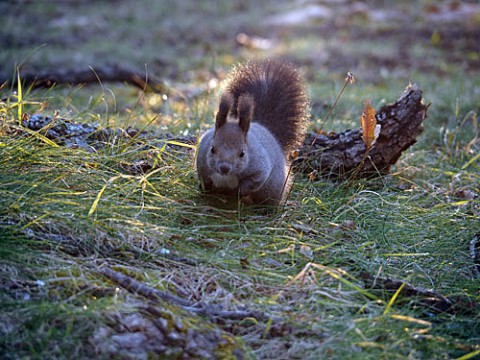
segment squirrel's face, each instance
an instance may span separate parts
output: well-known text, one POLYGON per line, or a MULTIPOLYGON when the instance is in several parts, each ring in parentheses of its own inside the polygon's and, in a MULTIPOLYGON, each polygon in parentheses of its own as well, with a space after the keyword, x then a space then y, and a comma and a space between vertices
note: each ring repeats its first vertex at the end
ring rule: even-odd
POLYGON ((214 169, 217 174, 221 176, 228 177, 232 176, 236 177, 244 171, 248 166, 247 134, 243 132, 238 123, 228 122, 216 129, 215 134, 212 140, 210 148, 207 155, 208 163, 211 169, 214 169))

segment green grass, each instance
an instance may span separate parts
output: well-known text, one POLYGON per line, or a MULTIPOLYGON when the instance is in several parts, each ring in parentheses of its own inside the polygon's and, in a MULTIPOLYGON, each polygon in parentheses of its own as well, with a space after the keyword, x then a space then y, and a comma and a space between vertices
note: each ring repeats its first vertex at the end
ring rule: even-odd
MULTIPOLYGON (((432 49, 428 35, 412 51, 413 63, 399 63, 395 71, 379 71, 386 64, 361 60, 369 53, 383 56, 373 36, 339 47, 334 34, 327 31, 321 40, 314 27, 291 28, 288 37, 278 29, 271 32, 276 46, 266 51, 234 47, 230 39, 244 26, 263 37, 271 34, 257 19, 288 8, 288 3, 277 8, 271 4, 258 11, 250 2, 233 12, 231 5, 220 1, 215 5, 203 4, 203 15, 217 22, 204 33, 191 33, 199 19, 192 2, 175 2, 147 11, 141 6, 116 8, 123 18, 104 39, 95 37, 78 42, 86 57, 111 59, 119 36, 129 45, 142 38, 149 45, 133 54, 125 46, 117 56, 127 62, 166 60, 164 77, 171 80, 172 94, 143 94, 122 84, 71 87, 63 86, 35 91, 3 88, 0 93, 0 356, 6 358, 108 358, 110 353, 98 345, 125 331, 124 318, 134 313, 146 321, 164 318, 172 330, 176 320, 200 334, 220 329, 227 342, 215 350, 225 359, 235 347, 247 349, 247 358, 462 359, 478 357, 480 338, 479 286, 468 250, 470 241, 480 230, 480 183, 478 127, 480 76, 450 59, 453 52, 461 53, 462 49, 432 49), (313 127, 321 126, 350 69, 356 74, 357 83, 348 86, 323 130, 339 131, 358 126, 364 100, 370 99, 376 108, 398 99, 408 82, 418 82, 430 104, 423 134, 401 157, 388 176, 368 181, 358 180, 349 184, 320 179, 313 182, 299 173, 286 208, 276 215, 263 215, 242 208, 224 209, 214 207, 199 191, 193 164, 193 152, 186 147, 166 147, 154 134, 164 132, 195 135, 212 124, 219 88, 185 98, 174 95, 188 84, 201 89, 210 78, 222 79, 231 64, 245 57, 292 56, 307 79, 312 98, 313 127), (95 151, 59 147, 18 128, 18 112, 53 114, 58 109, 60 116, 80 122, 93 122, 116 127, 145 127, 153 132, 147 137, 116 143, 95 151), (271 322, 248 319, 215 323, 164 303, 157 303, 126 290, 99 274, 102 267, 111 268, 159 290, 165 290, 189 299, 234 309, 242 305, 276 316, 271 322), (394 292, 366 288, 361 278, 362 272, 408 282, 416 287, 431 289, 455 302, 455 313, 438 313, 419 303, 417 297, 396 296, 394 292), (316 57, 322 52, 335 50, 344 56, 322 63, 316 57), (146 34, 136 29, 141 21, 159 26, 146 34), (134 166, 142 159, 154 165, 144 174, 134 166), (161 55, 152 55, 152 39, 158 39, 161 55), (161 317, 145 310, 146 305, 156 306, 161 317), (425 54, 443 58, 436 67, 425 54), (189 35, 178 47, 167 42, 189 35), (433 66, 429 73, 421 61, 433 66), (107 328, 111 335, 99 336, 107 328)), ((22 33, 12 25, 8 33, 18 42, 32 45, 2 50, 0 59, 14 58, 22 64, 28 51, 39 45, 29 28, 22 33)), ((34 68, 44 60, 56 66, 74 57, 71 51, 63 52, 38 50, 25 62, 34 68)), ((30 6, 17 21, 26 22, 34 14, 68 16, 53 5, 30 6)), ((360 27, 376 36, 375 27, 360 17, 340 30, 345 38, 360 27)), ((107 3, 89 10, 100 19, 113 9, 107 3)), ((389 36, 388 56, 395 55, 400 35, 389 36)), ((181 347, 172 345, 171 359, 180 355, 181 347)), ((44 38, 55 38, 55 32, 49 28, 44 38)), ((152 71, 158 75, 162 66, 153 65, 152 71)), ((415 6, 421 10, 426 2, 418 1, 415 6)))

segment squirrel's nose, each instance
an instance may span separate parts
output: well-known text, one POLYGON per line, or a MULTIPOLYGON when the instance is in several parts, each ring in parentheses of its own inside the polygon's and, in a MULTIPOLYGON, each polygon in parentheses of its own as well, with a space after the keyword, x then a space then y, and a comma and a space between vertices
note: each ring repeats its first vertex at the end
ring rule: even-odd
POLYGON ((228 174, 229 173, 231 168, 230 165, 226 164, 221 164, 219 167, 220 173, 224 175, 228 174))

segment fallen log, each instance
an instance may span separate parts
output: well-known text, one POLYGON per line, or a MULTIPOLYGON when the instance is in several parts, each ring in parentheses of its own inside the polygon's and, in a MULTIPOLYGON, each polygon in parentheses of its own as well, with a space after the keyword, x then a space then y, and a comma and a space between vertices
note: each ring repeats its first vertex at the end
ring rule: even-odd
MULTIPOLYGON (((49 70, 37 72, 20 72, 20 79, 24 88, 36 89, 43 88, 50 88, 55 85, 66 84, 70 85, 87 84, 99 84, 107 82, 120 82, 132 85, 144 91, 160 92, 164 92, 166 87, 162 82, 136 69, 124 66, 115 65, 104 65, 93 68, 65 69, 49 70)), ((0 84, 4 84, 11 85, 14 89, 17 85, 17 79, 0 74, 0 84)))
POLYGON ((320 134, 312 133, 308 134, 300 153, 294 164, 297 169, 305 173, 315 172, 323 176, 343 179, 348 178, 353 174, 359 177, 369 177, 388 173, 392 165, 394 165, 403 152, 416 142, 423 129, 423 121, 426 117, 428 106, 423 102, 421 89, 415 84, 407 87, 404 93, 395 103, 384 106, 378 110, 376 115, 377 123, 381 125, 381 130, 377 141, 368 152, 362 137, 362 129, 353 129, 337 134, 320 134))

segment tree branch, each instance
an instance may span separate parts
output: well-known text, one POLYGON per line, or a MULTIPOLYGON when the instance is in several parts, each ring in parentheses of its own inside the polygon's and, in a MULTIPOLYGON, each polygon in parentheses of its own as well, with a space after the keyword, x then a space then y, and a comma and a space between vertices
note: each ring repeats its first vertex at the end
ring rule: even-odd
POLYGON ((233 320, 237 320, 247 318, 249 317, 264 320, 271 318, 260 311, 238 310, 224 310, 216 306, 200 303, 195 303, 165 291, 162 291, 155 289, 119 272, 114 271, 105 267, 99 270, 99 273, 131 292, 138 294, 153 301, 157 302, 160 300, 180 307, 185 310, 212 318, 219 318, 233 320))
MULTIPOLYGON (((33 89, 44 88, 49 88, 55 85, 64 84, 74 85, 81 84, 98 84, 104 82, 124 82, 146 91, 160 92, 165 91, 165 86, 162 82, 135 69, 114 64, 115 65, 106 65, 85 69, 65 69, 49 70, 38 72, 20 72, 20 78, 24 87, 33 89)), ((17 86, 17 82, 16 78, 10 78, 4 74, 0 74, 0 84, 6 83, 8 85, 17 86)))

